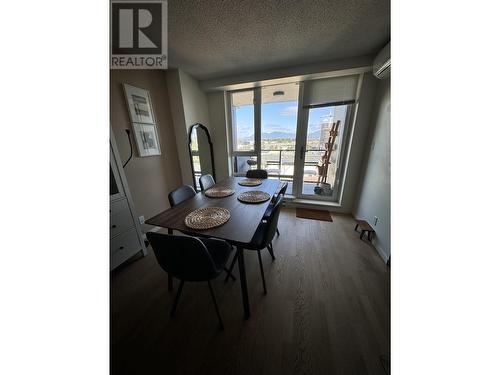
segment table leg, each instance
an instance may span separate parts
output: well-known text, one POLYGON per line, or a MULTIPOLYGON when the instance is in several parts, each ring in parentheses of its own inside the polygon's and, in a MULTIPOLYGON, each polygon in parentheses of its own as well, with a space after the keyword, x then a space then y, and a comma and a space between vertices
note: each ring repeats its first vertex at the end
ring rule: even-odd
MULTIPOLYGON (((173 290, 173 278, 169 273, 168 275, 168 290, 171 291, 173 290)), ((173 234, 173 230, 170 228, 168 228, 168 234, 173 234)))
POLYGON ((238 264, 239 266, 240 282, 242 295, 244 314, 245 319, 248 319, 250 316, 250 311, 248 293, 247 286, 246 273, 244 261, 244 252, 242 247, 237 247, 238 264))

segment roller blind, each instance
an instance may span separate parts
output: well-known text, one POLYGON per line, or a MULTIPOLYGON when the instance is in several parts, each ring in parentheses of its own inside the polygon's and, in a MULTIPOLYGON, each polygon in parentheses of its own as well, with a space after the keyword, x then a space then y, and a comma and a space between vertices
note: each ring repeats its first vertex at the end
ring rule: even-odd
POLYGON ((358 80, 358 75, 353 75, 347 76, 312 80, 304 82, 304 87, 303 106, 313 106, 331 103, 354 102, 356 99, 356 95, 358 80))

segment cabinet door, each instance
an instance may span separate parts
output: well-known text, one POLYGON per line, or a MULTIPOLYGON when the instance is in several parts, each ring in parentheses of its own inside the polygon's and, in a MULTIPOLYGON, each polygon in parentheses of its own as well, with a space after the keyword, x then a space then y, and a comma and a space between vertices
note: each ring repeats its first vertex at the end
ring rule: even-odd
POLYGON ((119 201, 111 203, 110 228, 110 237, 112 238, 121 233, 129 229, 134 227, 134 223, 133 218, 129 210, 127 205, 125 205, 125 209, 119 210, 117 213, 117 207, 120 203, 124 202, 126 204, 126 200, 124 199, 119 201))
POLYGON ((136 233, 135 228, 131 228, 131 229, 115 237, 111 241, 110 247, 111 257, 111 269, 113 269, 135 254, 142 250, 142 246, 137 236, 137 231, 136 233))

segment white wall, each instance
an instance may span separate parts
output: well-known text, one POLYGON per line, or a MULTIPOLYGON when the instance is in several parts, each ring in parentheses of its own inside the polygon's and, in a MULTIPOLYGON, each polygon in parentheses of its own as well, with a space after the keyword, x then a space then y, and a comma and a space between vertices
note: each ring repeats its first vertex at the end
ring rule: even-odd
POLYGON ((205 80, 200 82, 200 86, 204 91, 221 90, 229 90, 246 89, 260 86, 275 85, 312 79, 334 77, 352 74, 358 74, 371 71, 371 65, 375 56, 370 55, 310 64, 297 66, 280 68, 263 71, 240 75, 230 76, 222 78, 205 80))
POLYGON ((378 82, 371 120, 372 124, 372 129, 365 153, 364 173, 360 183, 359 197, 354 214, 358 218, 366 220, 374 227, 376 234, 373 243, 383 258, 387 260, 391 254, 390 241, 390 78, 378 82), (377 226, 374 225, 374 216, 378 217, 377 226))
POLYGON ((372 112, 375 93, 376 80, 371 74, 367 73, 363 76, 361 91, 358 100, 357 108, 354 114, 352 134, 350 146, 348 153, 348 162, 345 174, 344 186, 341 198, 341 206, 334 211, 345 213, 352 213, 355 205, 358 192, 358 188, 362 174, 363 157, 370 129, 372 112))

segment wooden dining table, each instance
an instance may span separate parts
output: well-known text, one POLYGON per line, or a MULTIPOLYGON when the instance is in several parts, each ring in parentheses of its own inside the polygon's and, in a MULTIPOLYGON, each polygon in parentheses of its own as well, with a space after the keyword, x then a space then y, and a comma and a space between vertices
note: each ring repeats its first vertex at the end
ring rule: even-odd
MULTIPOLYGON (((230 196, 222 198, 212 198, 205 196, 204 192, 199 192, 193 197, 173 207, 162 212, 146 221, 146 224, 166 228, 171 235, 175 229, 195 236, 211 237, 225 240, 236 246, 237 252, 243 307, 245 319, 250 317, 250 307, 248 295, 244 255, 245 245, 250 243, 271 201, 255 204, 240 202, 237 198, 242 192, 254 190, 264 191, 272 197, 277 191, 281 181, 273 179, 263 179, 261 185, 255 186, 242 186, 237 183, 244 177, 231 177, 223 181, 216 183, 215 187, 224 187, 233 189, 235 193, 230 196), (185 217, 194 210, 206 207, 221 207, 230 210, 230 219, 224 224, 215 228, 204 230, 191 229, 184 224, 185 217)), ((169 289, 173 288, 171 279, 169 275, 169 289)))

